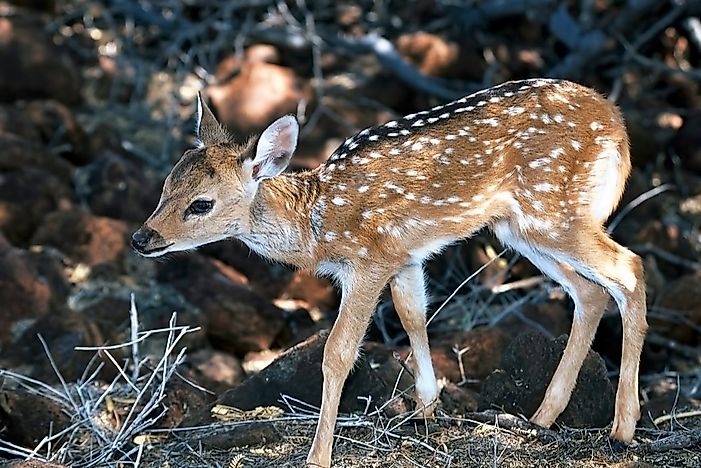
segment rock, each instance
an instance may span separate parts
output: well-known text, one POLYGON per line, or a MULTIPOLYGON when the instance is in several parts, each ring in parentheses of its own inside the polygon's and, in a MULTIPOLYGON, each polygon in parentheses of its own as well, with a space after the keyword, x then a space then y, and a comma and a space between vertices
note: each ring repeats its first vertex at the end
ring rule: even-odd
POLYGON ((438 376, 447 378, 450 382, 459 383, 464 379, 484 379, 489 375, 499 366, 504 351, 508 343, 507 335, 499 328, 483 327, 468 331, 455 333, 435 339, 431 344, 431 354, 433 363, 438 376), (462 362, 464 375, 461 374, 459 358, 462 362), (463 350, 459 357, 455 350, 463 350))
POLYGON ((212 391, 216 394, 220 394, 244 380, 245 374, 241 363, 237 358, 230 354, 208 348, 206 348, 189 355, 187 362, 191 369, 191 374, 197 383, 205 388, 212 391))
POLYGON ((43 97, 56 99, 68 105, 74 105, 80 101, 81 79, 79 69, 65 49, 55 45, 45 24, 36 16, 18 13, 0 17, 0 61, 3 65, 0 71, 0 101, 9 101, 18 99, 43 97))
POLYGON ((699 131, 701 127, 701 112, 697 112, 689 115, 684 119, 684 123, 678 131, 672 143, 674 149, 681 159, 682 165, 697 173, 701 173, 701 135, 699 131))
POLYGON ((0 134, 9 134, 14 135, 28 141, 38 141, 41 136, 39 131, 36 127, 34 123, 25 112, 14 105, 8 104, 0 104, 0 134))
POLYGON ((196 436, 195 441, 213 449, 226 450, 236 447, 267 445, 282 440, 282 436, 278 430, 269 422, 250 422, 246 424, 229 428, 225 431, 215 431, 205 434, 196 436))
POLYGON ((72 165, 65 160, 51 153, 41 145, 16 135, 0 132, 0 147, 2 147, 2 152, 0 152, 0 173, 9 173, 20 169, 31 168, 43 171, 49 173, 67 185, 73 181, 74 169, 72 165))
POLYGON ((655 332, 679 343, 691 346, 697 346, 701 344, 701 334, 697 331, 701 325, 701 279, 698 275, 690 274, 673 281, 660 293, 656 306, 659 313, 649 317, 651 331, 655 332), (685 326, 679 326, 682 322, 685 326))
POLYGON ((43 438, 51 433, 56 434, 69 426, 71 421, 64 408, 55 401, 42 396, 19 390, 2 389, 0 393, 0 427, 4 428, 3 439, 14 444, 25 447, 35 447, 43 438))
MULTIPOLYGON (((3 362, 9 362, 12 368, 24 368, 23 373, 44 382, 58 384, 59 380, 38 337, 42 336, 60 373, 65 380, 71 382, 76 381, 83 375, 88 364, 94 356, 94 352, 76 351, 75 346, 100 346, 105 344, 105 339, 96 324, 82 314, 66 309, 61 309, 41 317, 18 338, 12 344, 3 356, 3 362)), ((116 374, 114 367, 107 357, 103 357, 106 365, 100 377, 110 381, 116 374)), ((126 348, 110 351, 119 363, 126 355, 126 348)))
MULTIPOLYGON (((176 376, 168 382, 166 389, 164 404, 168 407, 168 411, 163 418, 158 421, 157 426, 161 428, 171 428, 179 426, 184 419, 198 412, 204 407, 209 404, 214 400, 214 395, 206 392, 191 385, 191 384, 176 376)), ((186 372, 184 377, 190 380, 192 376, 186 372)))
POLYGON ((29 252, 11 247, 0 234, 0 305, 0 352, 1 357, 13 339, 17 338, 35 319, 63 308, 69 291, 69 286, 61 265, 57 259, 45 253, 29 252))
POLYGON ((268 44, 253 44, 245 49, 243 56, 237 53, 233 53, 227 56, 218 63, 215 72, 215 77, 218 83, 227 81, 237 74, 246 63, 255 62, 274 64, 279 64, 280 60, 280 54, 276 47, 268 44))
POLYGON ((197 307, 205 318, 207 335, 215 346, 225 351, 240 355, 250 351, 256 351, 270 348, 286 325, 284 311, 278 308, 243 284, 234 280, 235 274, 227 271, 227 267, 204 256, 192 253, 179 255, 168 263, 159 265, 158 281, 173 285, 187 301, 197 307))
POLYGON ((285 289, 281 294, 282 298, 302 301, 308 310, 316 309, 322 312, 327 312, 335 309, 339 306, 340 299, 338 294, 331 283, 327 278, 321 278, 314 275, 307 271, 300 270, 294 272, 291 280, 285 289))
MULTIPOLYGON (((290 349, 259 373, 251 376, 239 385, 221 395, 215 403, 234 407, 243 410, 251 410, 259 406, 280 406, 281 393, 287 395, 308 404, 318 406, 321 400, 322 378, 321 366, 326 336, 326 332, 315 335, 304 342, 290 349)), ((381 345, 368 343, 355 366, 344 387, 340 407, 341 412, 365 411, 366 401, 358 397, 371 397, 370 408, 378 407, 391 398, 392 391, 401 368, 391 351, 381 345)), ((209 407, 182 423, 186 426, 210 423, 212 421, 209 407)), ((399 399, 385 410, 391 414, 397 414, 407 410, 411 407, 406 400, 399 399)), ((411 384, 409 375, 405 371, 398 387, 399 392, 408 388, 411 384)))
POLYGON ((233 240, 226 240, 201 247, 201 252, 219 260, 244 275, 247 279, 247 283, 251 289, 264 297, 272 299, 278 298, 288 285, 294 274, 291 269, 279 263, 271 262, 253 252, 241 242, 233 240))
POLYGON ((32 238, 32 243, 36 245, 45 245, 57 248, 74 261, 93 266, 103 263, 118 261, 129 246, 129 237, 132 229, 124 222, 104 217, 94 216, 89 213, 79 209, 57 211, 46 216, 32 238))
POLYGON ((85 167, 78 173, 79 185, 79 192, 83 194, 92 212, 97 215, 133 222, 139 224, 143 223, 156 207, 160 196, 162 182, 153 174, 116 152, 108 150, 100 154, 94 162, 85 167))
POLYGON ((483 59, 467 44, 459 44, 455 42, 431 33, 419 31, 401 35, 397 40, 397 49, 404 59, 415 66, 422 74, 432 76, 458 78, 465 80, 478 80, 482 78, 485 64, 483 59))
POLYGON ((0 174, 0 230, 13 244, 22 246, 27 245, 32 235, 47 214, 59 208, 66 208, 72 205, 72 194, 69 187, 64 184, 52 174, 38 169, 30 168, 23 168, 15 171, 0 174))
POLYGON ((50 146, 54 152, 73 164, 78 165, 87 164, 92 158, 92 153, 88 151, 88 144, 85 132, 69 108, 60 102, 53 100, 36 100, 20 105, 27 117, 32 123, 39 136, 39 140, 50 146))
POLYGON ((215 108, 220 122, 238 136, 244 136, 262 130, 275 119, 285 114, 296 113, 297 107, 300 101, 304 100, 308 102, 309 98, 302 82, 291 69, 258 61, 243 63, 237 76, 226 84, 208 87, 207 93, 210 97, 215 108))
MULTIPOLYGON (((558 364, 566 343, 566 336, 551 340, 543 335, 535 332, 527 332, 520 335, 511 342, 505 351, 500 368, 484 381, 480 397, 479 409, 487 409, 497 407, 509 412, 531 416, 541 404, 543 397, 558 364)), ((603 427, 610 423, 613 416, 614 392, 608 377, 605 365, 601 357, 590 351, 579 374, 578 380, 568 405, 556 421, 570 427, 603 427)))
POLYGON ((463 416, 467 413, 476 411, 479 404, 479 394, 473 391, 455 384, 449 381, 445 383, 440 395, 441 409, 449 414, 455 415, 459 417, 463 416))
POLYGON ((513 314, 499 323, 498 327, 504 331, 512 337, 516 336, 527 329, 531 329, 535 331, 546 331, 553 336, 558 336, 569 333, 572 321, 572 312, 567 310, 562 301, 551 301, 539 303, 528 303, 524 304, 513 314))
POLYGON ((653 395, 641 406, 641 418, 639 424, 643 426, 658 429, 663 429, 668 427, 668 423, 657 427, 653 421, 661 416, 682 412, 684 407, 692 406, 690 401, 683 393, 673 389, 659 395, 653 395))

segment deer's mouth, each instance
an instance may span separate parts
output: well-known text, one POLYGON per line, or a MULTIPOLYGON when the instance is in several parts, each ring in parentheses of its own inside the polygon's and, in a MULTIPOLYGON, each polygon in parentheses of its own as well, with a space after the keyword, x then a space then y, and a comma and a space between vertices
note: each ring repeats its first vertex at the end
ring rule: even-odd
POLYGON ((135 249, 140 255, 148 257, 152 257, 157 256, 166 252, 168 248, 169 248, 175 244, 171 243, 163 246, 145 249, 135 249))

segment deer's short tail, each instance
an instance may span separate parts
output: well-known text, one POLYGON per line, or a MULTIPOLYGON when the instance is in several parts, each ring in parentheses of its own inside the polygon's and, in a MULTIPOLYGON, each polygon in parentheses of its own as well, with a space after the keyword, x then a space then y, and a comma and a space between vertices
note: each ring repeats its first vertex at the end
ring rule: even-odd
POLYGON ((603 224, 617 207, 623 194, 627 180, 631 170, 631 165, 629 144, 626 134, 621 139, 605 141, 601 146, 601 151, 594 164, 591 175, 592 187, 592 199, 591 208, 594 219, 603 224))

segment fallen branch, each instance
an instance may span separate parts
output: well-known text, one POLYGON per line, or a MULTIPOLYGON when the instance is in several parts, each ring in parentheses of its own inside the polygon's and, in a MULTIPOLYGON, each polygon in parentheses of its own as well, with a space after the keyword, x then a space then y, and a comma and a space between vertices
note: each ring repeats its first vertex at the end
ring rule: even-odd
POLYGON ((641 453, 665 452, 670 450, 691 448, 701 444, 701 429, 694 429, 689 431, 677 432, 672 435, 646 444, 642 444, 632 449, 640 454, 641 453))

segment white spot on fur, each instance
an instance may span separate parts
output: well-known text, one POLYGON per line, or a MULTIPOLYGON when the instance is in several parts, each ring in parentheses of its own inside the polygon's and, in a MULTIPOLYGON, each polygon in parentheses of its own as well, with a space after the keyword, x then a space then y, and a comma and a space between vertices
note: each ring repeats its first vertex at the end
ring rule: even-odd
POLYGON ((330 242, 336 239, 337 236, 335 232, 331 231, 329 231, 325 233, 324 236, 325 241, 330 242))
POLYGON ((347 202, 347 200, 341 197, 336 196, 331 200, 334 205, 341 206, 345 205, 347 202))

